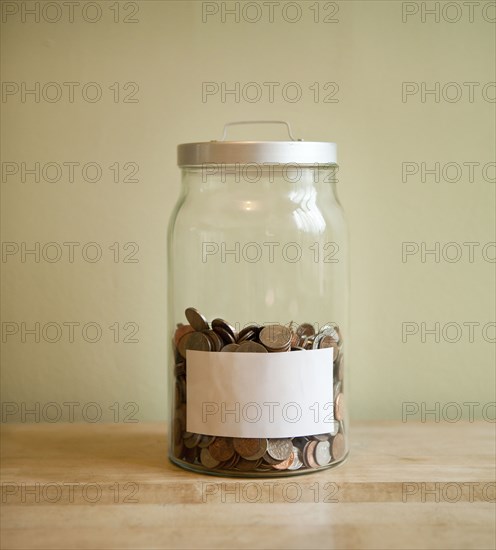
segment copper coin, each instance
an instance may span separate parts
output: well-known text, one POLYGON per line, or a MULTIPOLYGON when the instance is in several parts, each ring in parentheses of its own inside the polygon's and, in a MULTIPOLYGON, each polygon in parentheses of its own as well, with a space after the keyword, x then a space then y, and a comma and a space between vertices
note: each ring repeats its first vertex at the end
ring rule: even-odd
POLYGON ((206 318, 197 310, 194 308, 190 307, 185 310, 185 315, 189 323, 194 329, 196 331, 201 331, 209 329, 209 325, 206 318))
POLYGON ((314 456, 315 449, 318 443, 317 441, 309 441, 305 446, 303 453, 303 460, 306 466, 310 468, 317 468, 318 466, 314 456))
POLYGON ((191 448, 185 448, 184 451, 183 456, 184 460, 185 460, 191 463, 196 463, 198 458, 199 458, 199 451, 198 447, 195 447, 191 448))
POLYGON ((339 393, 337 397, 336 397, 334 409, 334 417, 338 420, 343 420, 345 411, 344 395, 343 393, 339 393))
POLYGON ((236 465, 236 469, 240 471, 252 471, 254 470, 261 464, 262 460, 260 459, 255 461, 251 460, 248 460, 244 458, 240 457, 240 458, 236 465))
POLYGON ((251 353, 268 353, 267 349, 262 345, 258 343, 251 341, 245 341, 240 344, 237 350, 237 352, 251 353))
POLYGON ((292 334, 290 329, 282 325, 268 325, 263 328, 259 335, 260 342, 269 350, 281 350, 290 347, 292 334))
POLYGON ((234 453, 231 458, 230 458, 222 463, 221 462, 220 468, 225 469, 230 469, 234 468, 240 459, 240 456, 236 453, 234 453))
POLYGON ((202 448, 200 455, 200 461, 201 463, 205 468, 212 469, 216 468, 220 463, 221 462, 213 458, 208 448, 202 448))
POLYGON ((217 437, 215 440, 208 448, 212 457, 220 462, 226 461, 231 458, 235 451, 234 450, 232 439, 223 437, 217 437))
POLYGON ((205 351, 212 351, 212 345, 208 337, 204 333, 198 332, 193 332, 185 335, 186 340, 185 347, 186 350, 205 351))
POLYGON ((173 440, 175 445, 180 443, 182 441, 182 437, 183 431, 182 424, 179 418, 175 417, 174 419, 173 426, 174 431, 173 434, 173 440))
POLYGON ((275 459, 273 458, 266 452, 263 457, 263 462, 271 466, 278 464, 284 460, 275 459))
POLYGON ((198 444, 199 447, 201 448, 205 448, 209 446, 215 440, 215 436, 205 435, 201 435, 201 438, 198 444))
POLYGON ((218 328, 223 330, 223 331, 227 332, 234 338, 236 334, 234 327, 233 327, 223 319, 217 318, 212 321, 212 327, 214 330, 218 328))
POLYGON ((201 435, 199 434, 192 434, 191 437, 185 438, 184 440, 184 444, 186 448, 191 449, 197 446, 198 446, 199 443, 201 439, 201 435))
POLYGON ((340 353, 337 359, 334 363, 334 377, 338 379, 340 381, 342 381, 344 376, 344 358, 342 353, 340 353))
POLYGON ((174 341, 176 348, 178 345, 179 341, 184 335, 194 331, 193 327, 192 326, 188 324, 189 325, 179 325, 176 330, 174 334, 174 341))
POLYGON ((288 438, 271 438, 273 439, 268 439, 267 452, 269 456, 276 460, 281 461, 286 460, 290 456, 293 447, 292 440, 288 438))
MULTIPOLYGON (((339 351, 339 349, 336 341, 335 341, 333 337, 327 334, 323 334, 318 337, 319 338, 318 343, 318 347, 319 349, 328 348, 334 348, 335 350, 334 354, 334 358, 336 358, 339 351)), ((314 347, 315 345, 315 340, 314 342, 314 347)))
POLYGON ((285 460, 276 464, 272 465, 272 468, 278 470, 285 470, 290 468, 294 462, 295 460, 295 455, 293 451, 291 451, 290 456, 285 460))
POLYGON ((221 351, 222 347, 224 346, 224 342, 222 339, 215 331, 211 330, 206 330, 208 331, 204 331, 204 332, 211 342, 213 351, 221 351))
POLYGON ((234 438, 233 441, 234 448, 239 455, 244 459, 253 461, 262 458, 265 453, 267 449, 267 439, 251 438, 234 438))
POLYGON ((344 456, 345 452, 345 440, 343 434, 339 433, 334 436, 334 437, 331 443, 331 452, 333 460, 340 460, 344 456))
POLYGON ((308 323, 301 323, 296 330, 296 334, 301 337, 304 336, 310 337, 315 335, 315 330, 314 326, 308 323))
POLYGON ((241 330, 240 330, 237 341, 239 342, 243 341, 247 339, 251 339, 256 338, 260 330, 259 326, 255 324, 250 324, 245 327, 241 330))
POLYGON ((186 372, 186 365, 184 360, 180 360, 182 361, 177 362, 174 367, 174 376, 176 377, 185 376, 186 372))
POLYGON ((298 334, 291 329, 292 332, 291 341, 290 343, 292 348, 295 347, 299 347, 301 338, 300 337, 298 334))
POLYGON ((221 350, 223 352, 235 352, 238 350, 239 346, 238 344, 234 343, 230 344, 228 344, 224 346, 221 350))
POLYGON ((229 332, 221 327, 214 327, 214 332, 219 335, 219 336, 225 344, 231 344, 236 342, 235 337, 229 332))
POLYGON ((319 332, 319 334, 328 335, 332 337, 334 341, 335 341, 339 344, 340 344, 342 343, 342 339, 341 334, 337 325, 330 323, 325 325, 324 325, 319 332))
POLYGON ((177 346, 177 350, 180 355, 182 358, 186 358, 186 345, 189 337, 192 332, 189 332, 182 336, 179 341, 177 346))

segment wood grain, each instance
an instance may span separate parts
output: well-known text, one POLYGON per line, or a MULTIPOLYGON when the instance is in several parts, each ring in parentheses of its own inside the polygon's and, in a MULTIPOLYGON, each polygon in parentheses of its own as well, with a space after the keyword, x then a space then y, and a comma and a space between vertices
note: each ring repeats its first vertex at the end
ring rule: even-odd
POLYGON ((352 448, 349 460, 338 468, 291 478, 231 479, 188 473, 168 462, 164 424, 125 424, 3 425, 1 450, 2 464, 0 481, 2 485, 1 549, 54 548, 230 548, 459 549, 494 549, 496 545, 496 502, 495 425, 487 422, 461 423, 401 423, 375 422, 352 425, 352 448))

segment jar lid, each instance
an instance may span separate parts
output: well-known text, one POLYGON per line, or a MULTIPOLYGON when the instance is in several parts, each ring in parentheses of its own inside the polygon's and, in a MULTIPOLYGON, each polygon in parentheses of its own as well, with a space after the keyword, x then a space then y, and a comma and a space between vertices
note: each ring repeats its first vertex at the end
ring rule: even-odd
POLYGON ((188 143, 178 145, 178 166, 196 166, 210 163, 230 165, 237 164, 285 164, 312 165, 319 164, 324 165, 337 164, 336 144, 329 142, 309 142, 293 138, 289 124, 284 121, 242 121, 225 124, 222 140, 215 140, 208 142, 188 143), (286 125, 291 141, 224 141, 227 131, 227 127, 236 124, 258 124, 261 123, 281 123, 286 125))

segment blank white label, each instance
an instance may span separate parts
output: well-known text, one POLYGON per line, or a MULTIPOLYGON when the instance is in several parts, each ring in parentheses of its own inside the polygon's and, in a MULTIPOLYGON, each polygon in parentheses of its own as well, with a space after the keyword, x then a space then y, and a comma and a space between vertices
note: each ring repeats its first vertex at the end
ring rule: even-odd
POLYGON ((187 432, 227 437, 264 438, 280 438, 327 433, 333 430, 334 423, 333 408, 333 348, 283 353, 255 353, 187 351, 187 432))

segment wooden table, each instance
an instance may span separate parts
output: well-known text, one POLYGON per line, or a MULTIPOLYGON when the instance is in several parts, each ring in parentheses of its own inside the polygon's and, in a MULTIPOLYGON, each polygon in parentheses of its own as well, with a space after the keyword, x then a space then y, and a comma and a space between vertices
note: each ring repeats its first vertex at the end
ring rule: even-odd
POLYGON ((2 431, 2 488, 1 549, 28 548, 64 549, 75 548, 234 548, 453 549, 494 549, 496 545, 495 425, 488 422, 464 423, 373 423, 352 425, 352 451, 348 462, 338 468, 304 476, 274 479, 228 479, 189 473, 170 464, 166 457, 166 427, 162 424, 124 424, 4 425, 2 431))

